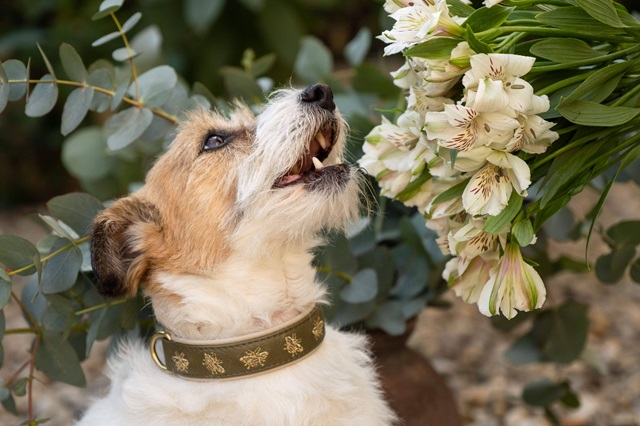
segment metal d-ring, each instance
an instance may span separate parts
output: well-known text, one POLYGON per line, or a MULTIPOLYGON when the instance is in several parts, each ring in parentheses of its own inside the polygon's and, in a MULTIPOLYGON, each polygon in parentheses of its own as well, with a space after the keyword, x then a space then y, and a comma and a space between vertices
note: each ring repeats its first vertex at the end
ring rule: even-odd
POLYGON ((160 369, 166 372, 169 372, 165 364, 161 362, 156 352, 156 342, 160 339, 165 339, 171 342, 171 336, 167 332, 163 331, 159 331, 153 335, 150 341, 150 345, 149 347, 152 359, 160 369))

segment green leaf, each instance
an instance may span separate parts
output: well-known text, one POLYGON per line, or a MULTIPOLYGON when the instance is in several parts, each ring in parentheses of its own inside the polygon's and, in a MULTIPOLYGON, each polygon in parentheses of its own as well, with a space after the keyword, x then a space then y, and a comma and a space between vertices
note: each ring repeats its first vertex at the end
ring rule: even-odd
POLYGON ((9 82, 9 78, 5 71, 1 61, 0 63, 0 114, 4 110, 9 100, 10 93, 11 89, 9 82))
POLYGON ((28 379, 27 377, 24 377, 18 380, 17 380, 13 386, 13 390, 15 395, 20 397, 26 395, 28 379))
POLYGON ((184 4, 184 13, 187 24, 194 30, 199 33, 205 33, 210 27, 219 17, 225 4, 225 0, 187 0, 184 4))
POLYGON ((55 80, 56 80, 56 76, 53 68, 48 58, 44 52, 39 44, 40 43, 36 43, 38 49, 45 63, 45 65, 49 73, 53 78, 55 80))
POLYGON ((390 294, 398 297, 402 299, 410 299, 418 295, 425 289, 429 274, 429 267, 423 257, 416 255, 403 269, 400 273, 396 284, 393 288, 390 294))
POLYGON ((130 30, 138 23, 142 16, 143 15, 139 12, 135 12, 122 26, 122 32, 126 33, 130 30))
MULTIPOLYGON (((177 83, 177 75, 174 69, 166 65, 153 68, 138 77, 138 84, 140 95, 140 99, 148 108, 156 108, 162 106, 170 97, 173 90, 177 83)), ((135 85, 133 82, 129 87, 128 92, 132 97, 136 97, 136 90, 135 85)))
MULTIPOLYGON (((41 289, 44 294, 51 294, 63 292, 71 288, 76 282, 78 272, 82 263, 82 256, 79 250, 75 247, 71 247, 48 260, 44 265, 41 284, 41 289)), ((69 244, 68 241, 61 239, 56 242, 52 248, 52 252, 60 249, 69 244)))
POLYGON ((352 66, 357 66, 361 64, 365 58, 370 48, 372 36, 371 37, 371 32, 367 27, 362 27, 353 39, 348 42, 344 50, 344 55, 348 63, 352 66))
POLYGON ((593 73, 572 92, 566 98, 562 99, 558 106, 571 103, 577 100, 593 101, 598 103, 604 101, 613 91, 624 74, 631 66, 630 62, 626 61, 609 65, 593 73), (612 87, 607 83, 613 81, 617 83, 612 87))
POLYGON ((10 301, 11 297, 11 289, 12 291, 11 283, 2 279, 0 279, 0 310, 2 310, 7 304, 10 301))
MULTIPOLYGON (((19 414, 15 401, 14 397, 13 396, 9 394, 9 396, 1 401, 1 404, 6 411, 15 415, 16 416, 20 415, 19 414)), ((2 353, 2 348, 0 345, 0 353, 2 353)))
POLYGON ((617 14, 612 0, 576 0, 577 5, 588 13, 591 17, 611 27, 618 28, 623 28, 627 26, 621 22, 621 21, 617 14))
POLYGON ((382 304, 367 320, 367 326, 371 328, 379 328, 393 336, 397 336, 403 334, 406 329, 406 325, 402 308, 402 302, 390 300, 382 304))
POLYGON ((264 74, 270 70, 276 61, 277 57, 273 53, 264 55, 253 62, 251 68, 251 75, 256 78, 264 74))
POLYGON ((106 128, 112 132, 107 140, 108 147, 113 151, 121 149, 127 146, 137 139, 146 129, 150 124, 153 119, 153 114, 149 108, 143 108, 131 107, 120 112, 111 117, 106 128))
POLYGON ((110 41, 115 39, 120 38, 121 34, 119 31, 115 31, 101 37, 93 42, 92 41, 91 47, 96 47, 104 44, 110 41))
POLYGON ((374 269, 367 268, 361 270, 355 275, 352 278, 351 282, 343 288, 340 294, 341 299, 349 303, 355 304, 367 302, 375 299, 378 289, 377 275, 374 269))
POLYGON ((634 282, 640 284, 640 257, 630 264, 630 276, 634 282))
POLYGON ((99 11, 92 16, 92 20, 97 20, 110 15, 110 14, 115 12, 120 9, 124 1, 125 0, 104 0, 99 7, 99 11))
POLYGON ((84 64, 81 58, 75 49, 70 44, 64 43, 60 45, 59 54, 61 62, 66 74, 72 81, 81 82, 87 82, 88 74, 84 64))
POLYGON ((116 110, 120 104, 126 93, 129 85, 129 81, 128 80, 119 84, 111 100, 111 102, 110 106, 112 111, 116 110))
POLYGON ((581 40, 573 38, 546 38, 541 41, 533 45, 530 49, 531 54, 546 59, 559 63, 566 63, 599 57, 606 54, 600 51, 595 50, 585 42, 581 40))
POLYGON ((52 214, 69 226, 81 236, 87 235, 89 231, 94 218, 103 208, 102 203, 97 199, 89 194, 81 193, 70 193, 63 195, 54 197, 46 203, 47 207, 52 214))
MULTIPOLYGON (((32 264, 34 256, 39 256, 39 253, 36 247, 28 241, 20 237, 9 235, 0 235, 0 262, 12 270, 17 270, 32 264)), ((36 272, 35 267, 31 267, 25 271, 20 273, 20 275, 30 275, 36 272)))
POLYGON ((446 37, 433 37, 424 42, 416 45, 408 49, 404 52, 404 55, 410 57, 418 57, 428 59, 449 59, 451 56, 451 52, 462 40, 456 38, 446 37))
POLYGON ((515 365, 521 365, 540 362, 542 361, 542 355, 537 342, 532 333, 527 333, 514 342, 512 346, 505 352, 505 356, 508 361, 515 365))
POLYGON ((612 252, 606 255, 599 257, 596 262, 595 269, 596 275, 601 282, 609 284, 615 284, 621 280, 628 265, 636 255, 635 247, 628 245, 614 248, 612 252))
MULTIPOLYGON (((357 93, 352 94, 355 98, 361 95, 372 93, 384 99, 397 99, 400 90, 393 82, 388 73, 380 71, 380 68, 369 63, 363 63, 355 69, 356 74, 352 81, 352 85, 357 93)), ((342 112, 349 110, 347 110, 341 109, 342 112)))
POLYGON ((478 39, 471 28, 470 26, 466 28, 465 36, 470 48, 477 53, 492 53, 494 52, 490 45, 478 39))
POLYGON ((93 98, 94 92, 92 87, 87 87, 85 88, 76 88, 71 92, 64 105, 61 122, 61 132, 63 136, 66 136, 74 130, 75 130, 85 117, 91 104, 93 98))
POLYGON ((318 39, 312 36, 307 36, 302 38, 299 51, 295 61, 294 68, 296 76, 307 83, 314 83, 320 81, 326 81, 330 75, 333 68, 333 61, 330 50, 318 39))
POLYGON ((515 237, 519 244, 519 245, 523 247, 529 245, 533 241, 534 235, 533 227, 531 222, 529 218, 525 218, 520 220, 514 224, 511 230, 512 235, 515 237))
POLYGON ((448 6, 449 12, 452 16, 467 17, 471 15, 471 14, 475 12, 474 8, 464 3, 460 0, 445 0, 448 6))
POLYGON ((243 70, 235 67, 223 67, 220 69, 225 87, 230 97, 241 99, 243 99, 248 102, 253 102, 261 100, 263 96, 262 90, 253 77, 243 70))
POLYGON ((53 77, 47 73, 35 87, 31 93, 26 103, 25 110, 25 115, 32 117, 39 117, 46 114, 52 110, 56 103, 58 95, 58 88, 53 77))
POLYGON ((278 60, 289 67, 294 64, 299 47, 299 43, 302 36, 307 33, 307 30, 302 28, 299 18, 299 13, 294 9, 295 4, 287 0, 269 0, 268 7, 264 7, 258 17, 258 22, 260 33, 264 38, 264 41, 271 50, 277 54, 278 60))
POLYGON ((543 346, 543 351, 545 358, 550 361, 562 364, 567 364, 579 358, 585 347, 587 339, 589 325, 588 314, 588 307, 573 301, 568 301, 552 311, 543 312, 536 320, 536 325, 548 330, 548 334, 543 346))
POLYGON ((38 214, 39 218, 44 222, 51 228, 54 233, 63 238, 64 238, 70 242, 74 242, 74 237, 70 235, 68 230, 63 227, 56 219, 48 215, 38 214))
POLYGON ((512 191, 510 198, 506 207, 496 216, 488 216, 483 228, 484 231, 493 234, 497 234, 507 226, 520 211, 523 201, 523 196, 518 195, 516 191, 512 191))
POLYGON ((478 9, 469 16, 461 26, 466 27, 476 33, 499 27, 509 16, 514 9, 514 8, 509 7, 495 6, 490 8, 484 7, 478 9))
POLYGON ((570 31, 574 31, 590 35, 594 39, 598 40, 598 35, 608 36, 618 34, 623 30, 606 25, 590 16, 586 11, 579 7, 570 6, 568 7, 560 7, 553 10, 536 15, 536 19, 547 25, 557 28, 570 31))
POLYGON ((55 380, 83 388, 86 384, 85 377, 79 362, 77 355, 69 342, 61 340, 59 336, 46 332, 42 335, 42 339, 36 355, 35 366, 46 375, 55 380))
POLYGON ((543 407, 548 406, 562 397, 566 393, 563 384, 555 383, 547 378, 543 378, 527 383, 523 391, 522 397, 524 401, 531 405, 543 407))
POLYGON ((106 141, 101 129, 97 127, 86 127, 76 132, 71 136, 64 140, 61 155, 62 162, 68 172, 73 176, 83 181, 93 181, 101 179, 109 175, 112 165, 112 160, 108 157, 106 141))
POLYGON ((337 308, 336 312, 331 320, 331 322, 335 324, 339 327, 344 327, 363 321, 368 317, 369 317, 376 307, 376 304, 373 300, 368 302, 356 304, 351 304, 344 301, 337 301, 337 308))
POLYGON ((640 108, 620 107, 608 106, 593 102, 577 100, 570 103, 562 103, 556 108, 563 116, 573 123, 585 126, 602 127, 614 127, 628 122, 637 116, 640 112, 640 108))
POLYGON ((405 188, 396 195, 395 199, 404 202, 412 198, 416 195, 422 190, 422 186, 431 179, 432 175, 429 172, 428 168, 425 168, 420 175, 410 182, 409 182, 405 188))
POLYGON ((22 98, 26 92, 27 88, 26 80, 28 80, 26 66, 20 60, 10 59, 1 64, 9 80, 22 80, 26 83, 13 83, 9 85, 10 89, 9 94, 9 101, 16 101, 22 98))
POLYGON ((640 244, 640 221, 623 221, 611 226, 606 232, 607 236, 618 245, 621 246, 627 244, 634 246, 640 244))
POLYGON ((141 54, 132 48, 123 47, 117 49, 112 52, 112 57, 115 61, 124 62, 136 57, 141 54))
MULTIPOLYGON (((88 79, 89 85, 107 90, 113 90, 113 81, 112 76, 108 69, 103 68, 99 68, 90 72, 88 79)), ((98 112, 103 112, 109 109, 112 100, 111 97, 98 91, 94 91, 91 103, 89 107, 90 110, 98 112)))
POLYGON ((470 181, 470 178, 464 180, 453 186, 449 188, 445 191, 440 194, 433 200, 432 204, 434 205, 439 204, 443 202, 451 200, 458 197, 461 197, 466 187, 470 181))
POLYGON ((374 249, 362 255, 358 259, 358 263, 361 269, 371 268, 375 270, 376 272, 378 284, 378 295, 377 299, 380 301, 384 300, 388 297, 387 294, 394 282, 395 267, 393 258, 389 249, 383 246, 376 246, 374 249))

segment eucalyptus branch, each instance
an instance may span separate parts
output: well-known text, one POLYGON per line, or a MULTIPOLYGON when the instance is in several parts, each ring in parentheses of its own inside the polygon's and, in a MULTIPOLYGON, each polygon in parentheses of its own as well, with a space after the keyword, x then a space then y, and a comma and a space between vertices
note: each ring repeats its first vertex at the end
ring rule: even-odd
MULTIPOLYGON (((87 236, 78 239, 71 243, 67 245, 62 247, 54 252, 42 258, 41 262, 43 266, 47 261, 65 251, 77 245, 89 240, 92 237, 87 236)), ((35 266, 35 263, 32 263, 24 267, 7 273, 10 276, 26 271, 35 266)))
POLYGON ((19 328, 15 329, 10 329, 5 331, 4 335, 19 334, 38 333, 40 329, 36 328, 19 328))
POLYGON ((121 299, 113 301, 107 302, 86 308, 75 312, 75 315, 78 316, 91 312, 104 308, 125 303, 128 299, 121 299))
POLYGON ((30 359, 27 359, 10 377, 6 382, 6 387, 8 387, 13 384, 13 383, 17 378, 20 373, 30 364, 30 359))
MULTIPOLYGON (((7 84, 39 84, 39 83, 64 85, 85 88, 91 87, 95 91, 111 97, 116 96, 114 91, 95 86, 85 83, 67 80, 58 80, 60 79, 46 80, 30 79, 28 80, 8 80, 7 84)), ((173 124, 179 123, 177 117, 175 117, 158 108, 151 109, 152 113, 168 121, 173 124)), ((130 105, 140 108, 145 106, 143 102, 129 98, 123 96, 122 101, 130 105)))
POLYGON ((12 291, 11 294, 12 299, 17 303, 21 310, 23 314, 27 317, 27 321, 28 321, 30 325, 34 325, 38 324, 38 322, 22 302, 18 296, 12 291))
POLYGON ((33 420, 33 400, 32 396, 33 392, 33 378, 35 366, 35 361, 37 354, 41 337, 38 333, 36 337, 31 355, 29 370, 29 377, 27 386, 28 398, 28 416, 29 420, 33 420))
POLYGON ((136 101, 140 102, 140 94, 139 87, 137 79, 137 70, 134 63, 133 52, 129 44, 126 34, 123 30, 121 25, 114 12, 113 11, 110 15, 115 23, 122 38, 129 57, 129 61, 131 66, 133 80, 136 91, 136 101))

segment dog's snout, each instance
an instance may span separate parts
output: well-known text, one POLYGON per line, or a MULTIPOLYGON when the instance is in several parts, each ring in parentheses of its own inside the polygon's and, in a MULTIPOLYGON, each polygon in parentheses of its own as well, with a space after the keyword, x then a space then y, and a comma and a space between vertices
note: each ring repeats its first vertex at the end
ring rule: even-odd
POLYGON ((308 103, 317 103, 317 105, 326 110, 331 111, 335 110, 335 104, 333 100, 333 94, 331 88, 325 84, 317 83, 303 90, 301 94, 301 101, 308 103))

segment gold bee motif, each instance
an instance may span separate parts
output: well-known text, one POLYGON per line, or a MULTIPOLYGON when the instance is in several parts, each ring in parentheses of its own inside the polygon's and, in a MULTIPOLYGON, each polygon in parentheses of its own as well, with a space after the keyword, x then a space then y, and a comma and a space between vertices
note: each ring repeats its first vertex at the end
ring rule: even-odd
POLYGON ((204 355, 204 359, 202 364, 210 371, 212 375, 222 374, 225 373, 225 369, 222 366, 222 361, 218 359, 216 354, 211 355, 206 353, 204 355))
POLYGON ((291 336, 285 336, 285 344, 284 348, 292 357, 298 354, 303 352, 305 350, 301 344, 301 340, 297 338, 296 334, 292 334, 291 336))
POLYGON ((172 359, 175 364, 177 371, 185 373, 188 371, 189 361, 185 358, 184 353, 177 354, 177 350, 172 358, 172 359))
POLYGON ((324 324, 323 320, 319 317, 317 317, 314 321, 314 326, 312 330, 315 340, 317 340, 323 336, 324 330, 324 324))
POLYGON ((259 366, 263 367, 266 360, 269 354, 267 351, 261 351, 260 347, 253 350, 244 351, 245 355, 239 359, 244 365, 248 369, 254 368, 259 366))

